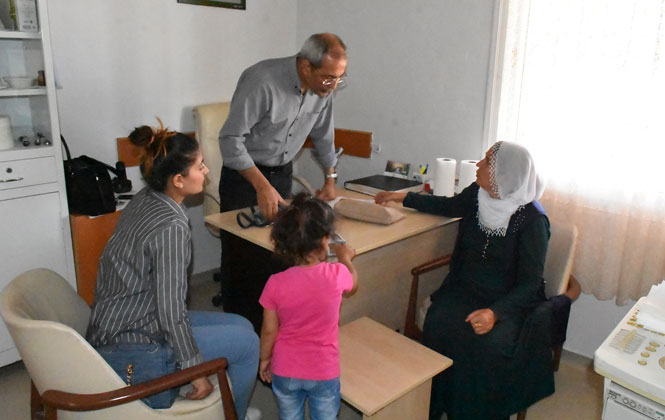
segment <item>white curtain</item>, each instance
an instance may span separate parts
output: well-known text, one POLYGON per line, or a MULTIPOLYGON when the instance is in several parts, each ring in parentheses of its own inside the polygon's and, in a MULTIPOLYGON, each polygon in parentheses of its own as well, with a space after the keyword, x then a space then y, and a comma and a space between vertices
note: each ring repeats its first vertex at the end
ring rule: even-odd
POLYGON ((584 293, 592 293, 600 300, 615 299, 619 305, 646 295, 651 285, 660 283, 665 277, 665 0, 508 0, 502 4, 508 7, 502 34, 505 38, 503 62, 500 68, 500 89, 496 139, 517 141, 529 148, 549 184, 542 201, 551 218, 569 221, 577 225, 580 233, 573 274, 581 282, 584 293))

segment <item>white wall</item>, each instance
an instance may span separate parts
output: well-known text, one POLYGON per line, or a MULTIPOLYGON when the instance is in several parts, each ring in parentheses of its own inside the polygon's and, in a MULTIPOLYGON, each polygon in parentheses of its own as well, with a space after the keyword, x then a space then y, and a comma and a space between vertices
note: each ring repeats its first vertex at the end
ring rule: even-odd
MULTIPOLYGON (((482 136, 494 7, 494 2, 486 0, 431 0, 414 2, 399 0, 338 0, 333 3, 319 0, 298 0, 298 43, 302 43, 310 33, 328 31, 337 33, 346 43, 348 51, 348 86, 336 95, 335 118, 337 127, 374 132, 373 143, 381 145, 381 152, 371 160, 342 157, 338 169, 341 181, 382 171, 388 159, 416 164, 433 162, 436 157, 446 156, 460 160, 478 158, 484 153, 482 136)), ((297 170, 316 178, 315 185, 321 184, 319 170, 305 159, 300 159, 297 170)))
MULTIPOLYGON (((174 0, 48 0, 57 85, 61 86, 57 93, 61 128, 74 156, 86 154, 111 164, 117 160, 115 137, 124 137, 136 126, 144 124, 155 125, 157 116, 172 129, 191 132, 194 127, 191 109, 198 104, 230 100, 238 78, 243 69, 264 58, 290 55, 296 51, 296 0, 249 0, 245 11, 181 4, 174 0)), ((188 209, 194 232, 194 272, 202 272, 219 266, 220 244, 203 226, 201 205, 188 209)))
POLYGON ((636 302, 630 302, 623 306, 617 306, 613 300, 605 301, 597 300, 592 294, 582 294, 577 301, 573 302, 568 327, 568 333, 566 342, 563 347, 570 351, 592 358, 595 351, 602 343, 636 302))

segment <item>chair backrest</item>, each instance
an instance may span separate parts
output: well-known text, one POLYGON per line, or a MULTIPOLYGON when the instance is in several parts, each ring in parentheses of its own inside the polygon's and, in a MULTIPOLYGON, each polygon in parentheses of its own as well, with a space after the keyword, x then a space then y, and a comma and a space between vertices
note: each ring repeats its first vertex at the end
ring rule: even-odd
POLYGON ((122 381, 97 352, 84 338, 90 314, 90 309, 85 302, 59 274, 47 269, 35 269, 26 272, 14 279, 0 294, 0 313, 4 319, 32 380, 40 393, 49 389, 80 393, 102 392, 125 386, 122 381))
MULTIPOLYGON (((204 161, 209 170, 204 188, 204 215, 207 215, 219 213, 219 195, 218 190, 222 165, 223 161, 219 147, 219 134, 222 126, 226 120, 230 109, 230 102, 222 102, 196 106, 192 109, 196 126, 195 133, 200 146, 204 161)), ((218 234, 218 230, 216 228, 213 233, 218 234)))
POLYGON ((550 226, 551 232, 543 276, 546 282, 545 291, 547 298, 561 294, 566 291, 573 264, 573 259, 576 246, 578 231, 575 225, 552 221, 550 226))

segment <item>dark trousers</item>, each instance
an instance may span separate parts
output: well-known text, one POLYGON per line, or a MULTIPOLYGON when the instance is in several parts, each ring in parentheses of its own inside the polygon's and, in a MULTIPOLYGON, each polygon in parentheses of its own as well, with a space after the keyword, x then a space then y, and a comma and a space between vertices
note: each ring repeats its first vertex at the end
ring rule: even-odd
MULTIPOLYGON (((220 235, 222 244, 221 267, 221 288, 222 304, 225 311, 239 314, 247 318, 253 325, 258 333, 262 324, 262 307, 257 303, 267 279, 273 274, 284 270, 289 267, 271 253, 272 252, 241 238, 222 230, 220 235)), ((219 187, 221 212, 239 209, 257 205, 256 192, 252 186, 238 171, 223 166, 219 187)), ((290 196, 292 181, 292 163, 277 167, 256 166, 282 197, 286 198, 290 196)))

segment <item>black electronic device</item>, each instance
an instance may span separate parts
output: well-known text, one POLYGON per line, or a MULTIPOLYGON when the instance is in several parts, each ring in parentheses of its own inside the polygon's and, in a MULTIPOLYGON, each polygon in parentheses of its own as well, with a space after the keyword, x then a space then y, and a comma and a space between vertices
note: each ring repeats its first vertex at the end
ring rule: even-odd
POLYGON ((387 175, 379 175, 381 174, 347 181, 344 185, 346 189, 370 195, 374 195, 378 192, 382 191, 403 192, 413 191, 416 192, 423 190, 423 184, 419 181, 387 175))
POLYGON ((122 161, 118 161, 114 170, 109 167, 108 169, 112 171, 116 176, 112 181, 113 191, 118 194, 125 193, 131 191, 132 187, 131 180, 127 179, 125 164, 122 161))

